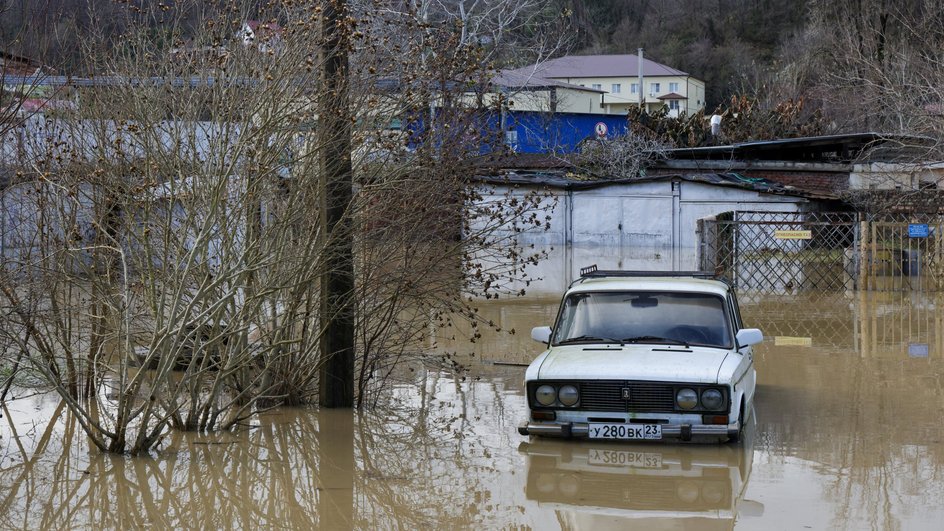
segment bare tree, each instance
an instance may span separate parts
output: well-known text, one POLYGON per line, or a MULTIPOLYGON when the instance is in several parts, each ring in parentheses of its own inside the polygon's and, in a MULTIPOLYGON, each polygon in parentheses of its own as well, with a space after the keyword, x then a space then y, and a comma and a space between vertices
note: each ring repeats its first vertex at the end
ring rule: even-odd
POLYGON ((541 226, 538 196, 488 200, 473 179, 480 159, 501 148, 501 133, 488 128, 488 82, 493 71, 481 62, 495 42, 470 40, 450 18, 425 23, 386 9, 387 4, 361 6, 342 19, 346 45, 330 40, 323 11, 280 1, 264 7, 227 2, 208 12, 195 32, 182 21, 183 4, 128 11, 121 46, 106 49, 90 38, 88 56, 99 76, 93 87, 80 89, 78 115, 44 122, 21 160, 19 255, 5 258, 0 283, 13 319, 6 339, 30 354, 28 361, 61 396, 97 448, 115 452, 145 452, 158 445, 170 428, 193 430, 226 429, 262 408, 284 403, 306 403, 318 396, 326 330, 339 312, 354 312, 357 403, 366 404, 407 360, 457 367, 448 360, 430 358, 416 342, 431 324, 446 326, 454 319, 479 320, 470 299, 503 293, 535 258, 499 229, 513 219, 518 227, 541 226), (330 48, 347 45, 352 57, 346 104, 320 71, 330 48), (332 240, 353 251, 353 284, 334 293, 336 305, 321 305, 327 280, 344 260, 332 240), (330 155, 343 162, 349 156, 354 185, 349 203, 326 192, 330 155), (339 117, 352 126, 350 141, 324 131, 339 117), (243 23, 252 11, 263 28, 247 43, 243 23), (322 221, 330 208, 338 209, 334 229, 322 221), (454 51, 446 54, 422 54, 430 49, 454 51))
POLYGON ((928 0, 911 0, 904 2, 862 1, 853 11, 831 2, 812 2, 810 8, 811 19, 806 46, 789 67, 795 70, 812 70, 817 73, 809 82, 808 96, 822 102, 823 113, 840 131, 874 131, 888 135, 874 149, 865 151, 859 162, 865 163, 863 183, 845 197, 859 208, 874 214, 896 210, 938 211, 935 189, 940 188, 944 175, 938 164, 944 157, 944 56, 941 52, 944 42, 941 3, 928 0))

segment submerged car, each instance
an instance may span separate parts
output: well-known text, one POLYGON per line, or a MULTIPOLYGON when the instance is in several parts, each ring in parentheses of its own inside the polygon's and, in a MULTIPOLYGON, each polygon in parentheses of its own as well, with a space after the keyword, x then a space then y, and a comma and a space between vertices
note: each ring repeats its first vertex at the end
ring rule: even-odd
POLYGON ((592 266, 581 271, 581 276, 565 292, 555 327, 534 327, 531 337, 549 347, 528 366, 525 379, 531 418, 519 427, 521 435, 626 440, 739 441, 752 408, 756 382, 752 346, 764 340, 760 329, 744 327, 732 286, 708 273, 601 271, 592 266))

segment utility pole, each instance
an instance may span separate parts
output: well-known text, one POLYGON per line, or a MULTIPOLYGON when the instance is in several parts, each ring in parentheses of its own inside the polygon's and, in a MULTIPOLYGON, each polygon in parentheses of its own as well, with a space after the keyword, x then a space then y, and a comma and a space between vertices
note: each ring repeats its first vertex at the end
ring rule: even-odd
POLYGON ((644 104, 645 100, 644 93, 644 79, 643 56, 643 48, 638 48, 637 55, 638 71, 639 103, 639 107, 640 111, 644 111, 644 104))
POLYGON ((354 394, 354 316, 353 231, 349 210, 353 193, 353 173, 351 159, 352 127, 349 94, 348 31, 344 24, 346 13, 346 0, 325 0, 323 16, 325 36, 325 44, 321 83, 324 88, 320 103, 318 127, 322 153, 323 189, 322 225, 324 229, 326 266, 321 278, 321 296, 320 313, 324 332, 320 345, 321 360, 319 388, 319 404, 331 408, 349 408, 353 406, 354 394))

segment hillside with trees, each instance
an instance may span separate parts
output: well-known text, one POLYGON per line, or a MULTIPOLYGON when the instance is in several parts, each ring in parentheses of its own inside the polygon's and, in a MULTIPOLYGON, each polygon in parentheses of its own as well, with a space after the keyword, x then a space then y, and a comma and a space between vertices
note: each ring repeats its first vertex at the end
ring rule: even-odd
POLYGON ((636 1, 606 0, 589 2, 581 0, 557 0, 561 9, 570 17, 574 52, 582 54, 636 53, 637 48, 643 47, 647 57, 687 72, 706 81, 708 107, 726 103, 733 94, 756 94, 766 89, 765 80, 783 61, 785 52, 804 30, 808 20, 808 2, 804 0, 771 1, 745 0, 686 1, 682 0, 652 1, 646 0, 636 1))
POLYGON ((785 105, 791 109, 790 119, 824 119, 827 131, 878 131, 917 134, 939 139, 944 128, 944 37, 944 5, 938 0, 832 2, 824 0, 747 0, 683 1, 556 0, 557 7, 569 18, 572 54, 631 53, 643 47, 647 57, 680 69, 705 80, 709 113, 719 106, 726 110, 746 98, 758 109, 773 111, 785 105))
MULTIPOLYGON (((518 66, 566 54, 634 53, 644 47, 646 57, 685 71, 706 81, 708 112, 730 107, 734 98, 748 98, 757 108, 771 110, 785 104, 793 108, 800 102, 801 117, 821 113, 829 130, 846 131, 871 129, 932 134, 940 130, 944 103, 941 93, 944 5, 938 0, 832 2, 823 0, 593 0, 555 0, 526 3, 530 16, 517 15, 515 27, 503 27, 503 50, 491 57, 493 67, 518 66), (548 45, 534 46, 543 39, 556 41, 548 45)), ((141 2, 104 0, 0 0, 0 39, 4 51, 41 61, 59 74, 88 75, 97 67, 86 59, 95 55, 88 46, 118 46, 127 27, 127 16, 141 2)), ((214 3, 172 2, 183 39, 199 20, 212 15, 214 3)), ((435 3, 447 18, 470 8, 475 3, 461 0, 400 2, 417 10, 435 3)), ((228 18, 257 18, 265 2, 245 1, 228 18)), ((384 4, 373 0, 362 0, 354 4, 384 4)), ((151 22, 155 28, 161 27, 159 15, 151 22)))

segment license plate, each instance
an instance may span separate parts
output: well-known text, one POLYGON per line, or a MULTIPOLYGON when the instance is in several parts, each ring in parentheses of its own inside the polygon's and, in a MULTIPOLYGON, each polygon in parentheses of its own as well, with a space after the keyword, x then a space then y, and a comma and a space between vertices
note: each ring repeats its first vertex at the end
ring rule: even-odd
POLYGON ((594 439, 614 439, 629 440, 652 439, 662 439, 661 424, 634 424, 612 423, 591 423, 589 426, 589 438, 594 439))
POLYGON ((662 458, 661 454, 655 453, 609 450, 591 449, 588 456, 588 463, 591 465, 606 466, 613 466, 641 468, 662 468, 662 458))

